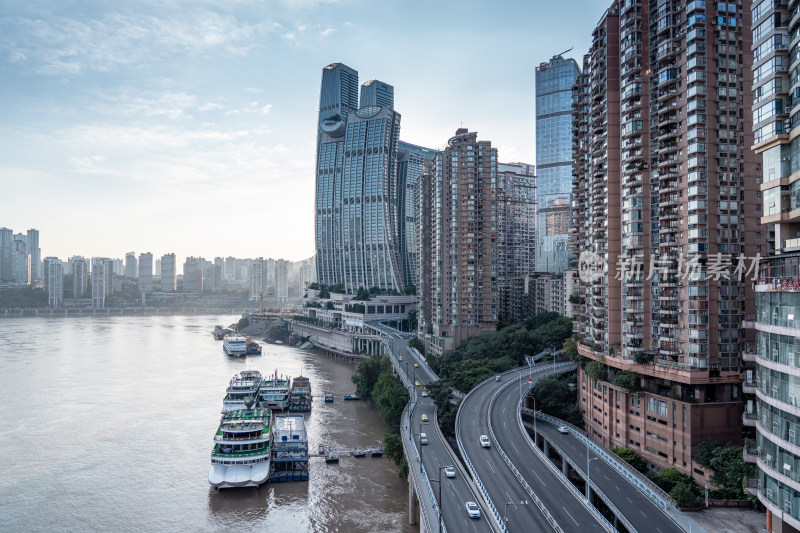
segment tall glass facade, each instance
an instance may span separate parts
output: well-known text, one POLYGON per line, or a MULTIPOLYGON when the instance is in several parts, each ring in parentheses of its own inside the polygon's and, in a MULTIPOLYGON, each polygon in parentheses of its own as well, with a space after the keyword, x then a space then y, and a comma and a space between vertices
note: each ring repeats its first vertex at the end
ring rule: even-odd
MULTIPOLYGON (((390 106, 372 105, 357 106, 358 73, 344 64, 331 64, 323 70, 320 104, 316 176, 316 204, 315 223, 318 282, 327 285, 342 284, 348 293, 356 292, 359 287, 401 291, 403 284, 399 229, 399 196, 397 172, 397 154, 401 117, 390 106)), ((393 87, 374 79, 362 94, 376 94, 371 87, 382 87, 378 100, 387 103, 387 95, 393 94, 393 87)))
POLYGON ((573 60, 555 56, 547 63, 543 63, 536 69, 535 78, 536 102, 536 157, 538 210, 536 224, 536 270, 542 272, 562 273, 569 265, 568 236, 571 219, 572 181, 572 87, 580 73, 577 63, 573 60))
POLYGON ((436 153, 435 150, 400 141, 398 147, 397 165, 398 187, 399 194, 398 201, 399 238, 401 259, 403 267, 403 285, 417 285, 418 277, 420 243, 418 243, 419 214, 418 201, 420 178, 425 165, 430 163, 436 153))

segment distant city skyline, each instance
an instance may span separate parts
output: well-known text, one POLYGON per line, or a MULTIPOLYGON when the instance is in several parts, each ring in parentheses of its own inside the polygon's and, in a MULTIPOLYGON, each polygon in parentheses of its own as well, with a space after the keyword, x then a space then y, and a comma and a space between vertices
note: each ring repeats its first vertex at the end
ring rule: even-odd
POLYGON ((579 51, 588 49, 592 24, 608 6, 586 0, 572 6, 586 15, 577 21, 569 10, 542 2, 509 2, 500 9, 448 1, 431 4, 348 0, 256 1, 186 3, 142 1, 122 4, 38 1, 0 5, 0 65, 5 83, 0 88, 0 140, 5 148, 0 163, 0 212, 7 227, 40 229, 42 253, 50 256, 121 257, 130 250, 191 256, 280 257, 301 261, 314 253, 314 169, 320 68, 335 61, 351 64, 396 88, 396 107, 403 112, 403 140, 436 149, 463 121, 493 140, 503 161, 534 161, 534 68, 570 46, 579 51), (447 53, 462 47, 468 35, 470 55, 447 53), (435 58, 449 56, 446 69, 435 58), (436 22, 447 15, 448 25, 436 22))

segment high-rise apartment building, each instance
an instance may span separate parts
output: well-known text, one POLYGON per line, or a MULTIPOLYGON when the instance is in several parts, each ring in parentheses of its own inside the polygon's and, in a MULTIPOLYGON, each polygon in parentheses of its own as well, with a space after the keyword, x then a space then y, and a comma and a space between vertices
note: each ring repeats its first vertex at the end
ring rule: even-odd
POLYGON ((762 232, 774 227, 774 254, 762 261, 755 286, 756 308, 755 320, 747 324, 755 329, 756 342, 744 352, 745 365, 755 363, 755 371, 747 367, 744 388, 746 403, 743 421, 749 437, 755 437, 745 448, 744 460, 758 464, 757 484, 752 489, 767 510, 767 529, 772 532, 800 531, 800 380, 800 232, 800 124, 797 119, 797 107, 800 90, 796 67, 790 71, 797 58, 800 23, 796 15, 800 2, 754 0, 752 10, 753 65, 752 72, 754 149, 761 164, 760 172, 756 173, 763 201, 761 214, 762 232))
POLYGON ((0 281, 12 281, 14 276, 13 259, 14 241, 13 234, 13 230, 8 228, 2 227, 0 230, 0 281))
POLYGON ((153 254, 148 252, 139 254, 138 271, 138 281, 137 283, 139 292, 152 293, 153 271, 153 254))
POLYGON ((288 301, 288 293, 290 269, 291 261, 280 259, 275 262, 275 274, 274 295, 277 299, 279 303, 284 303, 288 301))
POLYGON ((404 286, 417 284, 419 264, 418 231, 418 221, 419 211, 417 203, 419 195, 418 190, 420 176, 425 165, 429 164, 436 152, 435 150, 400 141, 398 145, 397 165, 398 187, 398 213, 399 229, 398 234, 403 278, 402 282, 404 286))
POLYGON ((129 279, 135 279, 138 274, 138 265, 136 257, 135 252, 128 252, 125 256, 125 277, 129 279))
POLYGON ((536 220, 536 270, 542 272, 561 273, 570 266, 570 252, 568 244, 572 202, 572 88, 580 73, 576 61, 556 55, 549 62, 540 64, 535 73, 536 103, 536 156, 538 212, 536 220))
POLYGON ((203 264, 204 260, 202 258, 188 257, 185 261, 183 268, 183 292, 186 293, 202 294, 204 289, 204 279, 203 264))
POLYGON ((73 277, 73 298, 84 298, 88 289, 90 264, 87 259, 79 256, 74 256, 69 259, 70 271, 73 277))
POLYGON ((39 243, 39 231, 36 229, 29 229, 27 232, 27 249, 30 256, 30 276, 32 281, 40 282, 42 277, 41 272, 41 249, 39 243))
POLYGON ((359 287, 401 291, 403 275, 400 252, 397 167, 396 163, 401 116, 393 110, 393 88, 377 79, 365 84, 362 91, 366 102, 358 103, 358 73, 346 65, 335 63, 323 68, 320 97, 317 153, 315 226, 318 280, 325 285, 342 284, 348 293, 355 293, 359 287))
POLYGON ((174 253, 162 255, 161 262, 161 292, 176 292, 177 288, 177 267, 176 258, 174 253))
POLYGON ((61 260, 55 257, 46 257, 43 262, 44 270, 44 274, 46 281, 45 285, 48 296, 48 305, 54 308, 58 308, 62 307, 63 301, 63 264, 61 260))
POLYGON ((499 302, 498 309, 499 320, 514 322, 527 318, 522 301, 528 297, 520 287, 524 285, 524 278, 534 272, 535 267, 536 233, 535 229, 536 209, 536 179, 534 166, 526 163, 498 163, 496 187, 497 193, 497 261, 499 302))
POLYGON ((113 293, 113 260, 106 258, 101 258, 95 257, 91 259, 91 288, 92 308, 97 309, 105 309, 105 298, 113 293))
POLYGON ((428 211, 421 216, 422 263, 420 270, 420 334, 430 349, 437 353, 453 348, 472 335, 495 330, 498 317, 497 212, 497 150, 493 149, 490 141, 478 141, 476 133, 460 127, 444 150, 436 154, 429 171, 421 176, 423 198, 421 204, 428 211))
POLYGON ((162 273, 162 271, 161 258, 155 258, 154 271, 154 278, 158 278, 160 280, 162 273))
POLYGON ((745 346, 744 315, 755 307, 752 286, 736 269, 740 255, 751 258, 767 249, 766 233, 758 226, 755 155, 748 149, 753 141, 751 118, 746 107, 751 100, 750 3, 690 2, 684 5, 674 2, 650 3, 627 0, 613 3, 593 31, 593 42, 576 89, 575 148, 576 244, 581 255, 582 297, 587 301, 579 321, 579 353, 594 361, 579 371, 579 396, 588 434, 609 447, 632 446, 653 468, 675 468, 687 474, 697 474, 691 458, 698 445, 709 438, 728 443, 742 440, 741 352, 745 346))

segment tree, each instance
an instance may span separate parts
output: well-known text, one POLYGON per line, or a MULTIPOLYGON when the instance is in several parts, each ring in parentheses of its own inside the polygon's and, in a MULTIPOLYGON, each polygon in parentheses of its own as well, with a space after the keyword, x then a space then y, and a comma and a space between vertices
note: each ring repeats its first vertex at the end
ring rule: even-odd
POLYGON ((647 472, 646 463, 642 457, 638 455, 634 449, 627 447, 623 448, 616 448, 612 450, 615 454, 638 471, 643 473, 647 472))
POLYGON ((425 347, 423 342, 418 338, 414 337, 416 338, 410 340, 408 344, 411 348, 413 348, 417 349, 420 353, 424 355, 425 351, 425 347))
POLYGON ((651 480, 666 492, 669 493, 677 486, 683 484, 688 484, 690 487, 694 483, 692 477, 678 471, 677 469, 666 469, 650 476, 651 480))
POLYGON ((338 283, 329 287, 329 291, 332 293, 343 294, 346 292, 344 285, 342 283, 338 283))
POLYGON ((403 294, 406 295, 416 295, 416 289, 415 285, 411 284, 407 285, 403 288, 403 294))
POLYGON ((586 364, 584 369, 587 374, 591 378, 596 381, 602 381, 608 379, 608 370, 607 366, 603 364, 596 361, 591 361, 586 364))
POLYGON ((359 287, 359 288, 355 297, 354 296, 354 300, 365 301, 369 301, 370 299, 370 295, 369 291, 362 287, 359 287))
POLYGON ((533 394, 536 399, 536 408, 547 414, 559 418, 579 427, 583 425, 582 416, 577 403, 577 392, 571 389, 568 384, 568 379, 558 376, 550 376, 536 382, 533 388, 533 394))
POLYGON ((391 373, 391 371, 383 371, 380 375, 372 391, 371 397, 373 402, 376 406, 380 415, 392 432, 399 432, 400 424, 402 413, 408 400, 408 395, 399 378, 391 373))
POLYGON ((640 389, 640 377, 638 373, 633 372, 626 370, 621 370, 616 372, 612 381, 613 384, 623 388, 630 392, 640 389))
POLYGON ((695 493, 691 484, 687 483, 680 483, 673 488, 669 493, 670 497, 681 507, 689 507, 693 505, 697 499, 695 493))
POLYGON ((390 433, 384 435, 383 449, 386 456, 394 461, 398 468, 398 475, 402 478, 406 478, 408 474, 408 467, 404 452, 402 440, 399 434, 395 433, 390 433))
POLYGON ((327 303, 326 301, 325 308, 327 310, 332 310, 335 308, 333 302, 329 301, 327 303))
POLYGON ((370 358, 361 360, 358 365, 356 373, 351 379, 356 386, 356 395, 362 398, 370 399, 374 387, 382 370, 381 365, 381 360, 375 356, 370 358))
POLYGON ((250 324, 249 318, 247 317, 243 317, 238 321, 236 329, 241 330, 248 327, 250 324))

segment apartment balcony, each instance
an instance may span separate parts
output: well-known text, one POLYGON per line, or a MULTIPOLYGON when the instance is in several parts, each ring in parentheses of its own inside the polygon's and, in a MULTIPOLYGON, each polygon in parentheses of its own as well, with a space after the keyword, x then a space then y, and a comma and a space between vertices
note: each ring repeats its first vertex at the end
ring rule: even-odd
POLYGON ((756 347, 752 345, 747 345, 742 353, 742 360, 745 362, 755 362, 757 356, 756 351, 756 347))
POLYGON ((758 495, 758 479, 754 477, 747 477, 745 480, 745 492, 751 495, 756 496, 758 495))
POLYGON ((756 427, 757 423, 757 413, 751 413, 743 412, 742 422, 745 427, 756 427))
POLYGON ((751 394, 755 395, 757 391, 757 383, 754 381, 745 381, 742 383, 742 387, 743 393, 747 394, 751 394))

